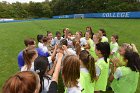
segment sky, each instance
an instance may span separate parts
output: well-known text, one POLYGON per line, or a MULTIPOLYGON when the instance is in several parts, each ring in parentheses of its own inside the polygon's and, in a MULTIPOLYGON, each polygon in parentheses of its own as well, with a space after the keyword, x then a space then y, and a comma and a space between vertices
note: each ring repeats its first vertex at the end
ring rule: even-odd
POLYGON ((27 2, 27 3, 31 1, 37 2, 41 2, 46 0, 0 0, 1 1, 6 1, 10 3, 16 2, 16 1, 20 2, 24 3, 22 2, 27 2))

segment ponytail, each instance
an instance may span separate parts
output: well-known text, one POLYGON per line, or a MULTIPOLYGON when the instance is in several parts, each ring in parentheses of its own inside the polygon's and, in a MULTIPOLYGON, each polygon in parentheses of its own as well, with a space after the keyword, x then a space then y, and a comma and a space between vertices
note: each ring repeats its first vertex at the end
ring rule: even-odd
POLYGON ((89 53, 88 58, 88 64, 86 68, 87 68, 90 74, 91 80, 91 82, 95 82, 94 81, 96 77, 95 62, 94 59, 89 53))
POLYGON ((35 51, 34 47, 30 47, 26 48, 23 52, 23 58, 25 62, 25 64, 27 65, 27 69, 28 71, 31 67, 31 63, 32 64, 31 60, 36 53, 36 49, 35 51))
POLYGON ((79 55, 81 51, 81 47, 79 42, 76 42, 75 47, 77 56, 78 55, 79 55))
POLYGON ((23 52, 23 58, 25 62, 25 64, 27 65, 27 69, 28 71, 31 67, 31 61, 28 56, 27 51, 27 50, 26 48, 23 52))
POLYGON ((131 51, 139 53, 138 52, 138 51, 135 45, 136 44, 130 43, 132 44, 124 43, 120 46, 125 48, 125 51, 131 51))
POLYGON ((83 49, 80 53, 79 57, 82 62, 84 65, 88 70, 90 74, 91 80, 91 82, 95 82, 94 81, 96 77, 95 64, 94 58, 90 55, 88 51, 84 50, 83 49))
POLYGON ((104 60, 107 64, 107 58, 110 57, 105 54, 103 54, 104 58, 104 60))
POLYGON ((132 51, 138 53, 138 51, 135 45, 135 44, 132 43, 130 44, 132 48, 132 51))
POLYGON ((44 78, 43 77, 47 78, 48 80, 51 79, 47 76, 45 76, 45 72, 46 72, 49 65, 48 58, 41 56, 40 58, 40 56, 36 58, 34 62, 34 71, 38 73, 36 74, 38 74, 40 78, 40 82, 41 86, 40 89, 40 93, 41 93, 44 88, 44 78))
POLYGON ((78 38, 74 38, 73 40, 73 44, 75 48, 77 56, 78 55, 79 55, 81 51, 80 40, 80 38, 76 37, 78 38))

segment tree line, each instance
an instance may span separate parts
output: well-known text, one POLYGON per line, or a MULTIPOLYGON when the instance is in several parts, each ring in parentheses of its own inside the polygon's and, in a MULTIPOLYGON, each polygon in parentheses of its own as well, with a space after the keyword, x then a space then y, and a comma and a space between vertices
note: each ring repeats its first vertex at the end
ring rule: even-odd
POLYGON ((10 3, 3 1, 4 2, 0 2, 0 18, 16 18, 20 19, 33 18, 49 18, 55 15, 73 14, 78 13, 91 13, 96 12, 94 13, 105 12, 118 12, 135 11, 140 11, 140 0, 53 0, 49 2, 49 0, 45 0, 44 2, 36 2, 22 3, 18 2, 10 4, 10 3))

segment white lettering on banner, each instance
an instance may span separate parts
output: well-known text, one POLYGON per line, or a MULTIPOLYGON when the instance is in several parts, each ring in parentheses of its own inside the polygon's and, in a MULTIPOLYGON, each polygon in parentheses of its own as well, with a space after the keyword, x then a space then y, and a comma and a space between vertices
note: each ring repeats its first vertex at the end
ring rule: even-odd
POLYGON ((126 18, 130 17, 130 12, 124 12, 120 13, 103 13, 102 16, 103 17, 116 18, 114 17, 122 18, 126 18))

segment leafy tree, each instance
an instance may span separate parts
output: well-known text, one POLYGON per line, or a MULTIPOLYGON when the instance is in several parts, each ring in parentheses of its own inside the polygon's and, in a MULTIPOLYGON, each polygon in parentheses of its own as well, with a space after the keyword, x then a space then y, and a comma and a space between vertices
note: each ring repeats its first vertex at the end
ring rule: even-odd
POLYGON ((45 1, 40 3, 38 2, 20 3, 21 2, 12 3, 12 4, 5 2, 0 2, 0 18, 37 18, 46 17, 50 17, 54 15, 58 15, 73 14, 82 13, 105 12, 115 12, 132 11, 140 11, 140 1, 138 0, 56 0, 48 1, 50 0, 45 0, 45 1))

